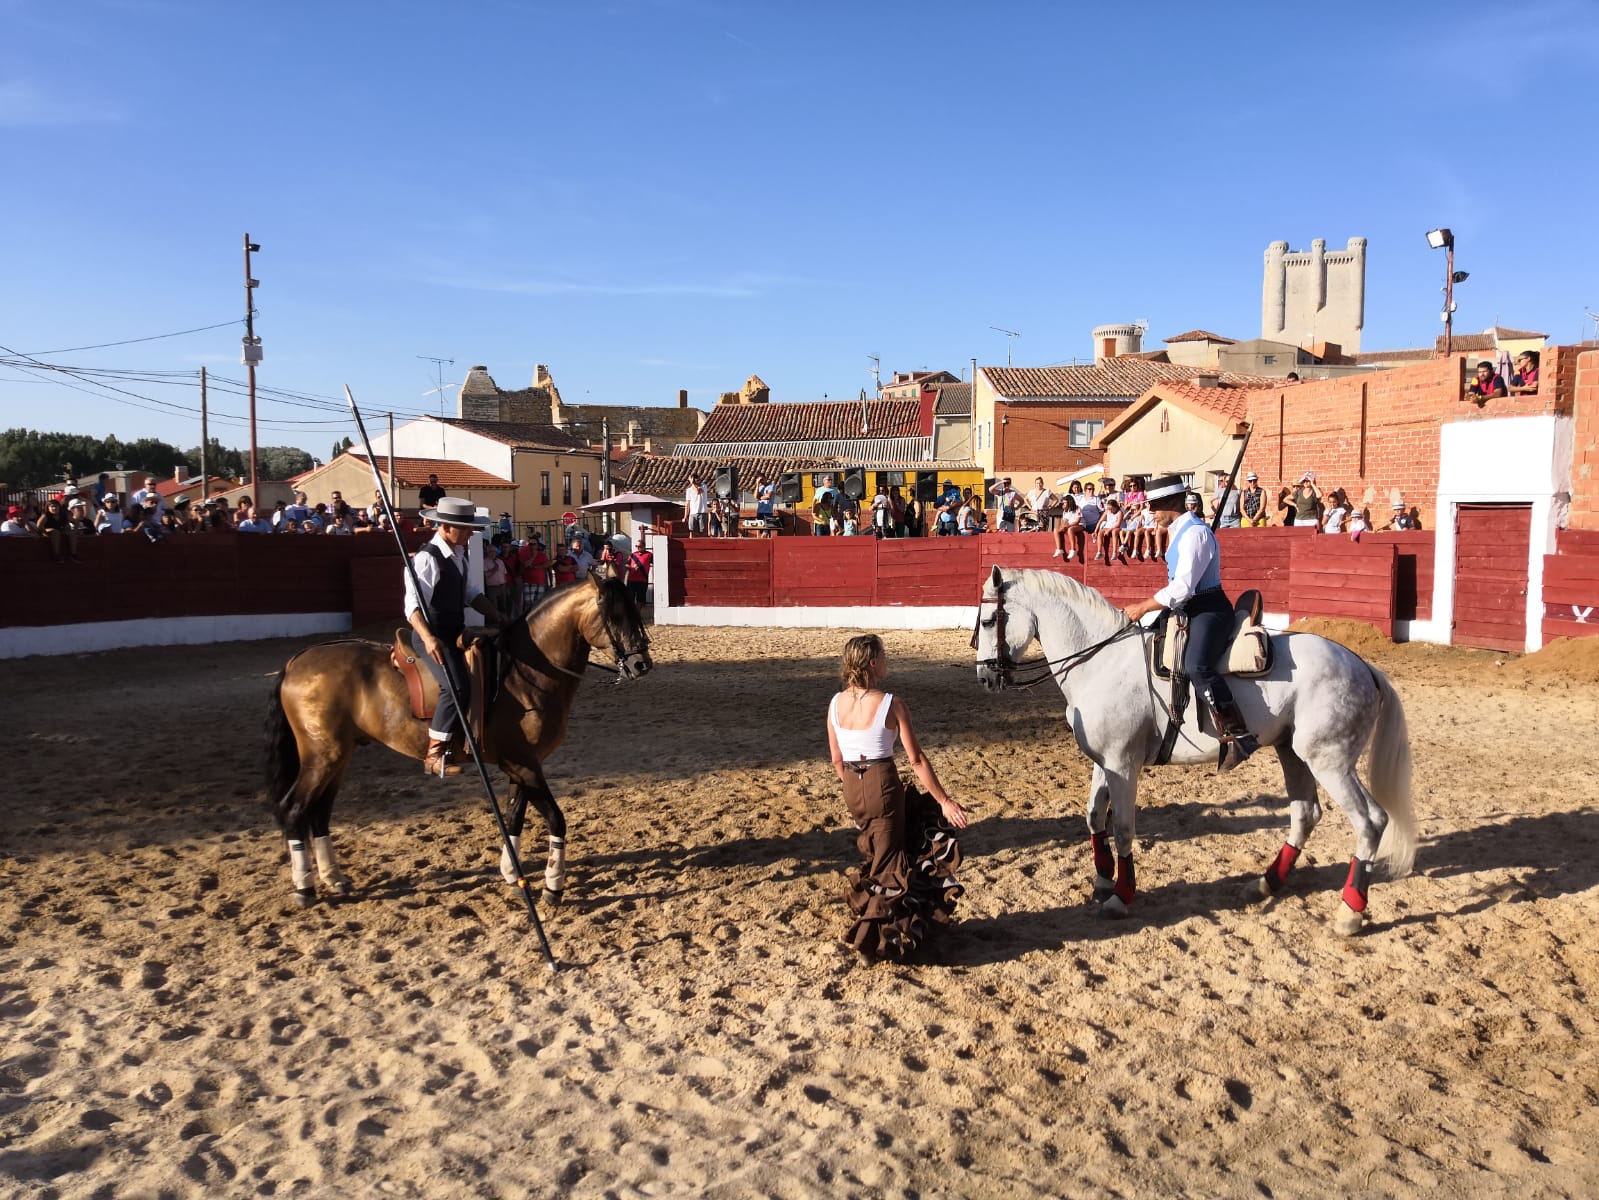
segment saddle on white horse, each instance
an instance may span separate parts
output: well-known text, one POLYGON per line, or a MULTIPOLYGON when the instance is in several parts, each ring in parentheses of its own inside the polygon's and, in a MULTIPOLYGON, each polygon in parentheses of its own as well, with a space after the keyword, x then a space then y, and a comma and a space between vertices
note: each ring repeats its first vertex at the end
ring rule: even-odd
MULTIPOLYGON (((1259 677, 1271 670, 1272 644, 1269 633, 1261 623, 1263 599, 1259 590, 1251 589, 1240 594, 1234 605, 1234 632, 1225 653, 1217 664, 1220 673, 1245 678, 1259 677)), ((1176 628, 1170 623, 1171 612, 1167 610, 1157 623, 1150 641, 1150 668, 1155 677, 1165 680, 1180 670, 1186 639, 1186 628, 1176 628)))

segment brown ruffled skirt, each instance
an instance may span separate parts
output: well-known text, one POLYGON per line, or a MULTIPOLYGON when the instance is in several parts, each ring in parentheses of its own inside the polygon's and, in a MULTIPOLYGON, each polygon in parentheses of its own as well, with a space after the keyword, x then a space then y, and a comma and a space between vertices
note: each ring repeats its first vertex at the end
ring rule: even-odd
POLYGON ((952 921, 957 900, 964 891, 954 876, 962 857, 959 843, 936 803, 913 785, 903 784, 892 760, 869 764, 863 773, 847 766, 844 773, 844 800, 860 831, 856 842, 863 862, 849 872, 844 898, 854 918, 844 940, 865 957, 902 960, 924 945, 934 932, 952 921))

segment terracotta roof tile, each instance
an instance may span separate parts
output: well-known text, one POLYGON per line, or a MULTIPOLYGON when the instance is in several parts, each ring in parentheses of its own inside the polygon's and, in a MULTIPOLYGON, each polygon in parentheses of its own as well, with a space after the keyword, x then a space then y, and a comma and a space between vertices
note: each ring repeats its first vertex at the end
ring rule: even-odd
MULTIPOLYGON (((1191 379, 1200 374, 1213 373, 1215 369, 1158 362, 1128 356, 1099 361, 1092 366, 1069 366, 1036 368, 984 367, 980 369, 1001 397, 1009 400, 1062 398, 1137 397, 1158 383, 1191 379)), ((1257 378, 1222 372, 1221 379, 1235 383, 1255 383, 1257 378)))
POLYGON ((1209 341, 1229 345, 1237 344, 1236 340, 1204 330, 1196 329, 1184 333, 1163 339, 1168 344, 1181 342, 1202 341, 1209 341))
POLYGON ((712 411, 693 440, 700 444, 741 443, 779 443, 811 440, 912 437, 921 435, 919 399, 843 401, 719 405, 712 411), (868 433, 862 433, 864 407, 868 433))
POLYGON ((1203 387, 1193 383, 1168 381, 1157 385, 1158 393, 1182 398, 1193 404, 1233 420, 1247 420, 1249 411, 1248 398, 1257 389, 1225 383, 1220 384, 1216 387, 1203 387))
POLYGON ((969 416, 972 410, 971 383, 951 383, 938 386, 934 412, 935 416, 969 416))
MULTIPOLYGON (((429 474, 437 474, 440 486, 448 490, 454 488, 481 489, 513 489, 520 485, 459 461, 401 457, 397 456, 394 460, 395 481, 401 487, 419 487, 427 484, 429 474)), ((366 467, 369 463, 364 454, 351 451, 344 455, 366 467)), ((387 474, 387 457, 379 454, 380 470, 387 474)))
MULTIPOLYGON (((567 451, 589 448, 591 442, 548 424, 484 421, 454 418, 448 418, 444 423, 482 435, 519 449, 543 449, 567 451)), ((598 444, 600 438, 596 435, 592 444, 598 444)))

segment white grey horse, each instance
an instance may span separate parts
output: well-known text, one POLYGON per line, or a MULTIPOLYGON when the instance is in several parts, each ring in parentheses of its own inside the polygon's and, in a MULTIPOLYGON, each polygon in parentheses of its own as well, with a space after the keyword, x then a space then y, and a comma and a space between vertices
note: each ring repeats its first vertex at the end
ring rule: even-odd
MULTIPOLYGON (((1057 572, 996 568, 985 584, 975 638, 978 678, 990 690, 1016 686, 1032 671, 1037 679, 1054 677, 1066 699, 1068 720, 1079 748, 1094 763, 1088 812, 1096 875, 1095 891, 1104 915, 1121 916, 1136 893, 1133 866, 1136 794, 1141 769, 1155 761, 1167 726, 1169 685, 1151 678, 1145 632, 1095 590, 1057 572), (1021 661, 1036 636, 1046 658, 1021 661), (1107 816, 1113 828, 1116 856, 1113 862, 1107 839, 1107 816)), ((1309 634, 1275 635, 1272 665, 1263 677, 1228 679, 1240 710, 1262 746, 1275 748, 1283 770, 1291 812, 1290 836, 1271 865, 1244 888, 1245 901, 1267 900, 1279 890, 1319 819, 1318 782, 1346 813, 1356 832, 1356 848, 1333 927, 1342 936, 1359 932, 1367 919, 1367 895, 1373 861, 1380 858, 1390 879, 1408 874, 1415 854, 1415 830, 1410 794, 1412 763, 1407 724, 1400 701, 1385 674, 1336 642, 1309 634), (1356 764, 1369 740, 1371 790, 1361 782, 1356 764)), ((1215 764, 1219 747, 1201 703, 1193 704, 1169 760, 1179 764, 1215 764)))

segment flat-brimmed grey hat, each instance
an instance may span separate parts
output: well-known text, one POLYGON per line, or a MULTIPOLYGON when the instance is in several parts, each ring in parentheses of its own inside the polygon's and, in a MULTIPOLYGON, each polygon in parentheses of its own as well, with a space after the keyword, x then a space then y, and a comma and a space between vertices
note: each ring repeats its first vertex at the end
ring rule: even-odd
POLYGON ((469 500, 446 496, 440 500, 434 509, 423 509, 420 514, 422 519, 439 524, 480 530, 486 528, 489 519, 477 515, 475 505, 469 500))

